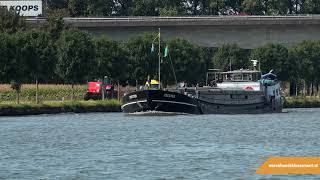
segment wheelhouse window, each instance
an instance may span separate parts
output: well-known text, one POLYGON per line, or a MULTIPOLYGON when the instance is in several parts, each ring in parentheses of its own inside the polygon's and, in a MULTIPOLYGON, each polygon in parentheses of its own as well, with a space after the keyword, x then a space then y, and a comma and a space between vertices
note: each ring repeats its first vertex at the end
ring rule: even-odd
POLYGON ((207 84, 211 83, 212 82, 217 83, 235 81, 239 81, 237 82, 246 81, 251 81, 255 82, 261 79, 261 72, 257 71, 245 70, 235 70, 237 71, 221 72, 211 72, 207 73, 207 84))

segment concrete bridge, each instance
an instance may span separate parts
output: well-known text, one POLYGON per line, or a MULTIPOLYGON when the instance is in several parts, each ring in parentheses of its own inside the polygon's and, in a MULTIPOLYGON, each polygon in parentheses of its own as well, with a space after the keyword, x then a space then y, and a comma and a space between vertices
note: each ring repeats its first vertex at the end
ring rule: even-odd
MULTIPOLYGON (((144 32, 157 32, 161 27, 162 36, 165 40, 175 37, 180 37, 203 46, 210 47, 218 47, 226 43, 237 43, 240 47, 248 49, 257 47, 269 42, 281 43, 289 46, 303 40, 320 40, 320 15, 305 15, 303 16, 217 16, 185 17, 122 17, 100 18, 64 18, 65 24, 79 28, 95 35, 106 35, 115 40, 127 40, 131 37, 136 36, 144 32)), ((33 18, 26 21, 34 25, 43 23, 46 20, 42 19, 33 18)))

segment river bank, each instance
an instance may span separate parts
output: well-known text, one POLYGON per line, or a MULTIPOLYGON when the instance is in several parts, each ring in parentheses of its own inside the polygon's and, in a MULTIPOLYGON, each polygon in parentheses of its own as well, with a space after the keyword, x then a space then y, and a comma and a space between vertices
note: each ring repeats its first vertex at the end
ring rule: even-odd
MULTIPOLYGON (((114 100, 110 100, 106 101, 67 101, 63 102, 59 101, 51 101, 39 104, 30 103, 20 104, 15 104, 14 102, 10 103, 0 104, 0 116, 10 116, 33 115, 47 114, 70 113, 78 113, 101 112, 121 112, 121 102, 114 100)), ((286 100, 284 104, 284 108, 320 108, 320 97, 286 97, 286 100)))
POLYGON ((60 102, 56 101, 39 104, 0 104, 0 116, 11 116, 32 115, 49 114, 68 113, 72 112, 77 113, 100 112, 119 112, 122 110, 120 109, 121 103, 116 100, 109 100, 107 101, 76 101, 60 102))
POLYGON ((320 97, 306 96, 298 96, 296 97, 286 97, 285 99, 284 108, 320 108, 320 97))

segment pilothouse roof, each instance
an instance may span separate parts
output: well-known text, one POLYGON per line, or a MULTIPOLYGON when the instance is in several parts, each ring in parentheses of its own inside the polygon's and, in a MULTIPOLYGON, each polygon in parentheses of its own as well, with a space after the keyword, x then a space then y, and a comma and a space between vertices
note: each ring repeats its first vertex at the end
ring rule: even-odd
POLYGON ((239 69, 241 70, 237 70, 222 72, 219 73, 224 74, 232 74, 247 73, 262 73, 260 71, 254 70, 249 70, 245 69, 247 70, 243 70, 239 69))
POLYGON ((208 69, 208 72, 213 72, 221 74, 232 74, 247 73, 261 73, 261 71, 256 70, 242 69, 230 71, 227 71, 223 72, 219 69, 208 69))

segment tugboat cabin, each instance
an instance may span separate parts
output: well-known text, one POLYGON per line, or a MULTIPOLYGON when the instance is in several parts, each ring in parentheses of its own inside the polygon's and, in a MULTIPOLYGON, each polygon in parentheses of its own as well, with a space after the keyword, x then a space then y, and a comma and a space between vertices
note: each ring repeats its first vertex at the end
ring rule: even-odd
POLYGON ((242 70, 244 69, 236 70, 232 71, 222 72, 218 69, 210 69, 207 73, 206 83, 207 85, 208 86, 220 88, 242 89, 245 90, 253 90, 257 91, 261 90, 259 81, 261 78, 261 73, 260 71, 252 70, 242 70))

